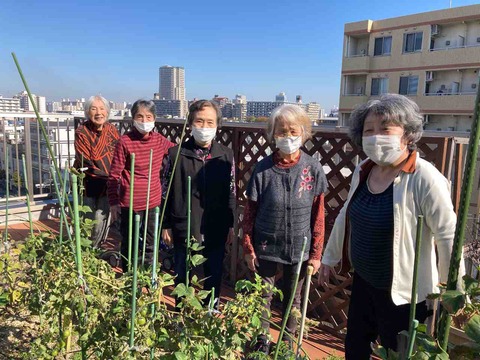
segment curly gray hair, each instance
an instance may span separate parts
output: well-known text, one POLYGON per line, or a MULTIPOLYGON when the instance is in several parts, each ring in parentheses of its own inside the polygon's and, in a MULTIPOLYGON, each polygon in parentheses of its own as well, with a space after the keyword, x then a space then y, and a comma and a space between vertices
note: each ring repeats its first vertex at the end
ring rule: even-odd
POLYGON ((410 149, 415 148, 415 145, 422 136, 423 132, 423 117, 420 113, 418 105, 413 101, 403 95, 393 94, 385 94, 378 99, 369 101, 365 104, 358 106, 352 113, 350 117, 350 129, 349 134, 351 139, 354 144, 361 147, 362 143, 363 129, 365 120, 368 115, 374 114, 382 118, 383 123, 394 124, 402 127, 405 133, 404 135, 408 142, 410 149))

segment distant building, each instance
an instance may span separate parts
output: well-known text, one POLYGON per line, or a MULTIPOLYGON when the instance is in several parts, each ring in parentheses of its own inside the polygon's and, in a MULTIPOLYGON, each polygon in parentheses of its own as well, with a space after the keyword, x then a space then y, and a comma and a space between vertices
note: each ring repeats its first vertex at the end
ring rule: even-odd
POLYGON ((4 98, 4 97, 0 95, 0 113, 9 112, 19 112, 21 111, 20 104, 20 99, 18 98, 4 98))
POLYGON ((276 94, 275 101, 278 102, 283 102, 283 103, 287 102, 287 100, 286 93, 284 92, 280 92, 277 96, 276 94))
MULTIPOLYGON (((34 112, 34 107, 26 91, 23 91, 13 97, 19 99, 20 103, 20 108, 27 112, 34 112)), ((40 114, 43 114, 47 112, 46 103, 46 98, 43 96, 39 96, 32 94, 32 97, 35 103, 35 105, 37 109, 40 114)))
POLYGON ((245 95, 237 94, 233 100, 233 108, 232 112, 233 119, 241 121, 245 121, 247 116, 247 99, 245 95))
POLYGON ((348 126, 350 115, 355 106, 376 98, 386 93, 398 93, 411 97, 419 106, 425 117, 425 128, 430 130, 469 131, 472 127, 475 98, 479 81, 480 61, 480 5, 471 5, 375 21, 367 20, 345 24, 339 111, 339 125, 348 126))
POLYGON ((307 114, 311 121, 315 121, 319 119, 320 117, 320 106, 319 104, 315 102, 312 102, 305 105, 305 110, 307 113, 307 114))
POLYGON ((185 77, 185 71, 183 67, 175 67, 166 65, 159 68, 159 96, 158 94, 160 100, 186 100, 185 77))
POLYGON ((302 104, 302 97, 301 95, 297 95, 296 98, 296 103, 298 104, 302 104))
POLYGON ((155 102, 156 114, 159 117, 165 117, 180 118, 184 119, 186 116, 188 108, 188 102, 185 100, 173 100, 157 99, 153 99, 154 104, 155 102))

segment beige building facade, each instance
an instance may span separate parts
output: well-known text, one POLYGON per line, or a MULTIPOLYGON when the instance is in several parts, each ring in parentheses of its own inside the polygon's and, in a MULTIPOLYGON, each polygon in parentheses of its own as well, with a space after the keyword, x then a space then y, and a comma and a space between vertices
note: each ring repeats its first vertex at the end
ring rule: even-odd
POLYGON ((418 104, 425 117, 425 129, 444 131, 469 131, 472 125, 475 97, 479 83, 480 59, 480 5, 468 6, 429 12, 377 21, 368 20, 345 24, 339 112, 339 124, 345 126, 349 125, 348 119, 355 106, 380 96, 385 93, 400 93, 408 96, 418 104))

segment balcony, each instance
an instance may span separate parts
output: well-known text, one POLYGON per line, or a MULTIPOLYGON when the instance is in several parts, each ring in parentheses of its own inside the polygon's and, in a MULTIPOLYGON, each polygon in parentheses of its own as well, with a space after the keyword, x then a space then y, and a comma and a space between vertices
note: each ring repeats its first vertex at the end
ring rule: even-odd
MULTIPOLYGON (((358 161, 366 157, 361 150, 352 145, 344 129, 313 127, 313 138, 305 144, 305 151, 322 163, 330 186, 325 197, 326 217, 326 230, 328 234, 340 209, 345 201, 350 182, 351 173, 358 161)), ((255 164, 269 153, 273 147, 266 139, 263 125, 243 123, 225 123, 217 136, 218 141, 233 149, 237 170, 236 176, 237 198, 237 224, 240 222, 245 202, 245 193, 248 180, 255 164)), ((345 277, 339 275, 336 282, 328 287, 314 283, 310 295, 310 311, 330 325, 321 325, 315 329, 312 338, 314 343, 318 345, 324 339, 330 339, 330 352, 333 348, 341 353, 342 349, 339 340, 346 325, 346 310, 348 306, 349 293, 346 289, 352 280, 349 276, 345 277), (335 334, 333 338, 324 331, 335 334)), ((422 156, 433 163, 452 181, 454 189, 461 183, 462 170, 449 166, 450 152, 446 149, 456 149, 457 139, 451 133, 433 136, 425 135, 420 142, 419 147, 422 156)), ((226 262, 230 284, 244 277, 248 273, 242 258, 241 238, 237 235, 227 253, 226 262)), ((158 132, 166 136, 172 141, 178 141, 183 123, 179 120, 158 119, 156 125, 158 132)), ((58 219, 58 207, 53 200, 44 197, 36 201, 38 219, 58 219)), ((14 209, 9 209, 9 230, 14 222, 23 224, 25 230, 25 197, 17 199, 17 207, 23 210, 23 214, 14 214, 14 209)), ((343 99, 356 99, 360 102, 366 100, 366 95, 359 96, 344 96, 343 99)), ((5 207, 0 205, 0 222, 5 218, 5 207)), ((123 132, 126 124, 112 121, 123 132)), ((458 206, 458 199, 454 198, 455 206, 458 206)), ((238 226, 235 233, 240 234, 238 226)), ((310 355, 318 354, 314 352, 310 355)))

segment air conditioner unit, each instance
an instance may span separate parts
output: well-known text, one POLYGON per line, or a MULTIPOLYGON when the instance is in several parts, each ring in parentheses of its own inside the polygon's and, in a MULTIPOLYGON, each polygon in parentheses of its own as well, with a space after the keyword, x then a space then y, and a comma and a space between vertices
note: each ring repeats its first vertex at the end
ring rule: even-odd
POLYGON ((432 71, 426 71, 426 81, 432 81, 434 78, 434 72, 432 71))
POLYGON ((362 56, 366 55, 366 50, 365 49, 361 49, 360 52, 360 53, 362 56))
POLYGON ((432 24, 431 27, 431 35, 434 36, 439 35, 440 33, 441 27, 437 24, 432 24))
POLYGON ((476 40, 477 43, 480 43, 480 37, 477 37, 476 40))
POLYGON ((451 42, 450 40, 447 40, 445 43, 446 46, 450 46, 451 42))

